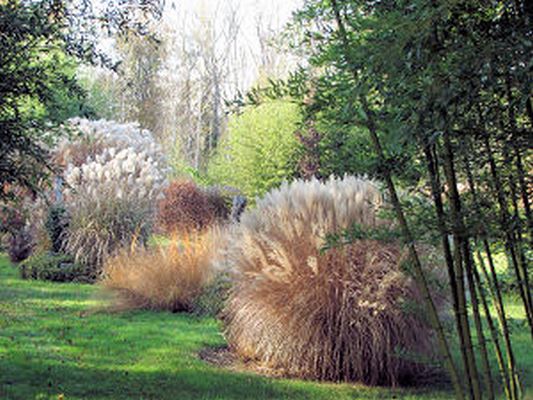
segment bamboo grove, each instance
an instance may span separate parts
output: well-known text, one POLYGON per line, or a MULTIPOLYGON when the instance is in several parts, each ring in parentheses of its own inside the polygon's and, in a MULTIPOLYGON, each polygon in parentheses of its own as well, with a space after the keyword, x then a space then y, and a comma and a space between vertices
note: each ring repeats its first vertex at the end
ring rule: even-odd
POLYGON ((324 118, 344 118, 340 130, 355 126, 368 141, 376 167, 375 172, 385 184, 400 231, 409 249, 412 271, 426 300, 426 314, 434 327, 445 365, 457 397, 461 399, 495 398, 501 388, 508 399, 519 399, 522 392, 512 344, 512 329, 503 301, 503 285, 511 286, 519 294, 533 340, 533 308, 530 283, 530 266, 533 223, 531 213, 531 146, 533 115, 531 94, 533 42, 533 5, 525 0, 499 1, 469 0, 426 1, 380 0, 326 0, 307 2, 297 18, 302 32, 300 45, 307 45, 315 75, 308 79, 312 88, 303 103, 308 112, 308 124, 314 128, 318 113, 324 118), (445 259, 449 279, 447 283, 453 306, 454 321, 452 329, 440 318, 432 302, 431 291, 422 267, 424 262, 414 244, 423 230, 436 237, 445 259), (424 221, 422 208, 405 203, 399 193, 414 186, 430 199, 428 217, 424 221), (512 276, 503 283, 497 271, 495 257, 503 253, 512 276), (409 163, 417 173, 406 178, 405 168, 396 155, 409 154, 409 163), (460 363, 453 360, 451 347, 457 336, 460 349, 460 363), (496 365, 490 365, 491 354, 495 355, 496 365))

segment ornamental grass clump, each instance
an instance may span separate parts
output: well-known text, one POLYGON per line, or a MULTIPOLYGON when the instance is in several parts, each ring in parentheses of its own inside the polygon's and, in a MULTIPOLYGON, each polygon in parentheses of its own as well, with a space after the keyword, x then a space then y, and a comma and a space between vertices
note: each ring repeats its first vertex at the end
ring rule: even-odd
MULTIPOLYGON (((119 249, 135 241, 142 243, 146 241, 153 226, 157 202, 167 184, 166 177, 168 170, 164 153, 148 131, 140 129, 135 124, 121 124, 105 121, 74 120, 73 124, 84 133, 78 140, 101 143, 96 147, 91 147, 87 157, 80 166, 70 162, 63 173, 66 188, 64 192, 64 205, 69 218, 68 227, 65 232, 63 242, 63 251, 73 256, 77 262, 87 266, 93 278, 97 277, 106 258, 119 249), (99 147, 101 151, 92 152, 99 147)), ((59 147, 58 152, 64 151, 63 160, 69 160, 67 148, 77 148, 73 142, 59 147)))
POLYGON ((272 191, 257 203, 257 207, 245 212, 229 244, 226 263, 235 267, 235 282, 224 311, 225 334, 230 347, 244 359, 253 360, 287 375, 313 379, 339 381, 357 381, 373 385, 398 385, 432 370, 426 361, 433 355, 433 336, 429 325, 415 310, 423 301, 414 281, 401 267, 407 256, 400 242, 359 239, 350 244, 323 251, 325 234, 348 228, 355 223, 367 228, 388 226, 376 215, 381 203, 380 192, 373 182, 353 177, 340 179, 331 178, 327 182, 311 181, 297 181, 272 191))
POLYGON ((113 307, 118 310, 139 309, 145 309, 179 311, 189 311, 193 309, 195 299, 201 294, 204 287, 210 282, 213 275, 210 266, 214 251, 214 232, 174 235, 168 243, 151 248, 138 248, 132 251, 123 251, 107 261, 103 273, 103 279, 101 283, 104 290, 113 294, 113 307))

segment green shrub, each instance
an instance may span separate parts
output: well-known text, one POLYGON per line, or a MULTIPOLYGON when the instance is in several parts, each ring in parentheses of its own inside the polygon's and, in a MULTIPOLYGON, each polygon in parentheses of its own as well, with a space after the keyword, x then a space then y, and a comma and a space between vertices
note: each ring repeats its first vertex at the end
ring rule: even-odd
POLYGON ((202 292, 195 300, 193 306, 193 313, 197 315, 215 317, 220 314, 229 295, 232 284, 230 276, 225 273, 220 273, 207 285, 203 288, 202 292))
POLYGON ((243 113, 230 119, 227 137, 222 140, 218 151, 214 156, 208 168, 208 173, 211 179, 222 184, 237 187, 248 197, 252 199, 265 193, 272 188, 278 186, 285 180, 295 175, 299 158, 300 146, 295 133, 301 120, 301 116, 297 105, 286 101, 278 100, 246 108, 243 113))
POLYGON ((68 218, 66 210, 62 205, 52 205, 48 211, 47 217, 45 223, 45 227, 49 238, 51 243, 52 249, 55 253, 60 252, 63 246, 65 231, 68 225, 68 218))
POLYGON ((44 252, 33 255, 18 265, 20 274, 23 279, 33 279, 46 280, 58 282, 67 282, 74 281, 85 282, 89 280, 86 276, 85 268, 81 264, 74 262, 73 257, 63 254, 59 254, 51 252, 44 252))

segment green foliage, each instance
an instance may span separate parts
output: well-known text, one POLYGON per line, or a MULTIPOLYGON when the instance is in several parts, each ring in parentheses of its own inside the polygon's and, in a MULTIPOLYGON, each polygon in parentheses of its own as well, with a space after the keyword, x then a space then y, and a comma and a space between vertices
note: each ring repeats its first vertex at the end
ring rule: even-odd
POLYGON ((238 109, 248 105, 258 105, 266 101, 278 100, 288 98, 299 99, 309 94, 308 80, 310 79, 309 73, 305 68, 301 67, 295 71, 289 72, 288 79, 277 79, 267 78, 267 85, 261 85, 253 87, 245 94, 239 91, 232 102, 229 102, 228 105, 238 110, 238 109))
POLYGON ((66 118, 80 112, 80 106, 83 94, 75 80, 75 64, 72 59, 65 55, 66 44, 61 33, 62 23, 60 12, 55 3, 47 0, 32 2, 10 0, 0 2, 0 35, 3 39, 0 43, 0 74, 3 78, 0 87, 0 130, 2 137, 0 144, 0 197, 6 196, 5 189, 10 185, 14 184, 35 189, 48 174, 50 169, 46 147, 56 135, 53 128, 66 118))
POLYGON ((181 174, 182 174, 194 181, 194 182, 200 186, 208 186, 213 184, 214 183, 210 178, 209 176, 195 168, 190 166, 184 166, 181 170, 181 174))
POLYGON ((306 117, 322 137, 319 143, 319 172, 321 176, 329 176, 333 174, 339 176, 346 174, 357 175, 365 175, 382 180, 384 168, 393 172, 405 184, 416 182, 421 173, 417 160, 414 146, 411 142, 401 135, 401 130, 395 121, 383 121, 382 142, 388 155, 386 165, 379 165, 366 129, 359 121, 361 117, 361 110, 357 101, 358 89, 348 77, 344 70, 328 69, 325 73, 310 84, 316 88, 312 99, 303 104, 306 117))
POLYGON ((327 250, 349 244, 359 240, 373 240, 385 243, 397 242, 402 239, 400 233, 389 226, 366 227, 356 223, 347 228, 342 230, 339 232, 331 233, 326 235, 324 246, 321 248, 321 252, 326 252, 327 250))
POLYGON ((227 137, 223 139, 217 152, 209 165, 209 176, 214 180, 222 184, 236 187, 249 197, 261 196, 270 189, 278 186, 295 174, 298 160, 299 146, 295 133, 301 120, 301 115, 297 105, 285 100, 278 100, 263 103, 257 106, 247 106, 241 114, 233 116, 229 122, 227 137))
POLYGON ((75 263, 72 257, 67 255, 50 252, 44 252, 33 255, 18 265, 20 274, 23 279, 31 279, 46 280, 58 282, 82 281, 87 281, 84 268, 81 264, 75 263))
POLYGON ((62 205, 58 204, 59 205, 54 205, 49 208, 45 223, 45 227, 49 238, 52 245, 52 250, 57 253, 61 251, 63 245, 65 230, 68 226, 68 218, 66 210, 62 205))
POLYGON ((118 117, 120 110, 120 104, 117 100, 119 90, 114 86, 112 78, 113 76, 111 71, 103 70, 94 67, 90 67, 81 65, 78 69, 77 74, 79 84, 84 90, 86 94, 85 99, 85 105, 91 112, 91 117, 111 120, 118 117))
POLYGON ((225 273, 220 273, 214 277, 212 281, 203 288, 202 292, 194 301, 192 310, 195 315, 216 317, 219 316, 229 295, 232 284, 231 277, 225 273))

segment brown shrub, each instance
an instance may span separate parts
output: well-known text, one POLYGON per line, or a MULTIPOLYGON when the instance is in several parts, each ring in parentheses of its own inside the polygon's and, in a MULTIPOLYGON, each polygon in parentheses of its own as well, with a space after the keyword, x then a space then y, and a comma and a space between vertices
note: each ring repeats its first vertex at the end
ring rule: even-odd
POLYGON ((321 252, 324 234, 357 223, 367 227, 382 224, 375 214, 381 200, 379 192, 371 182, 352 178, 321 183, 315 180, 284 185, 259 201, 256 208, 245 213, 229 248, 228 262, 236 268, 236 282, 224 311, 225 333, 230 347, 242 357, 264 363, 266 367, 280 370, 291 376, 325 380, 361 381, 367 384, 400 384, 431 369, 419 357, 433 356, 433 335, 428 324, 413 311, 423 300, 413 281, 400 267, 404 257, 400 244, 361 239, 349 245, 321 252))
POLYGON ((8 246, 7 251, 9 258, 11 262, 16 263, 20 262, 28 258, 31 254, 33 250, 34 244, 34 239, 29 229, 25 227, 19 231, 11 235, 8 240, 8 246))
POLYGON ((162 231, 167 233, 180 232, 187 232, 202 231, 214 223, 215 219, 215 212, 209 200, 209 198, 194 182, 183 180, 171 182, 164 192, 164 198, 158 203, 158 213, 157 217, 158 225, 162 231))
POLYGON ((103 279, 101 284, 105 291, 114 293, 114 307, 119 310, 128 309, 152 309, 178 311, 190 311, 194 301, 211 278, 210 262, 214 251, 214 233, 208 232, 201 234, 188 234, 180 237, 176 236, 169 243, 152 248, 141 248, 134 251, 124 251, 107 261, 103 271, 103 279))
POLYGON ((203 189, 206 196, 207 196, 207 200, 217 222, 224 222, 228 220, 231 212, 232 200, 235 195, 239 194, 238 190, 231 187, 225 186, 211 186, 203 189))

